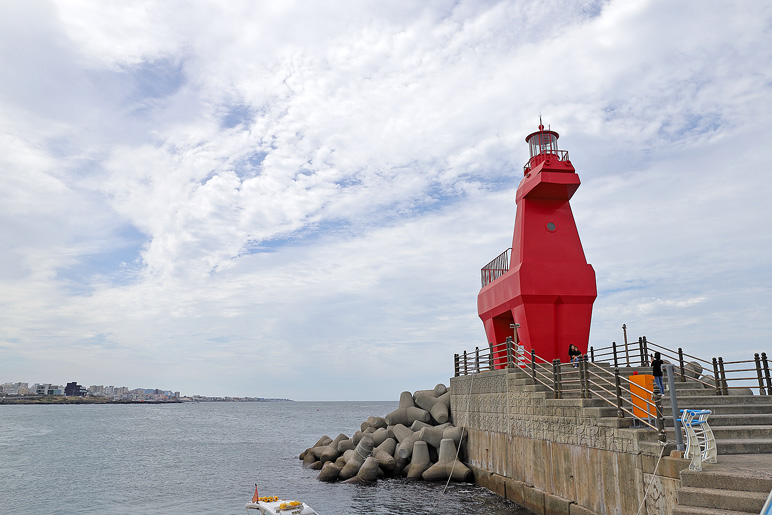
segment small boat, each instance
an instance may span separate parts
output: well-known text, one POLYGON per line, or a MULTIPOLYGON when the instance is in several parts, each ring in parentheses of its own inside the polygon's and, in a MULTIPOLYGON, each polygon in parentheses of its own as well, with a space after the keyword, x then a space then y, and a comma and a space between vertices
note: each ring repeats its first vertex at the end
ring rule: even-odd
POLYGON ((294 500, 281 499, 275 497, 259 497, 257 501, 253 500, 245 505, 245 509, 254 509, 259 510, 260 515, 319 515, 315 510, 303 502, 294 500))

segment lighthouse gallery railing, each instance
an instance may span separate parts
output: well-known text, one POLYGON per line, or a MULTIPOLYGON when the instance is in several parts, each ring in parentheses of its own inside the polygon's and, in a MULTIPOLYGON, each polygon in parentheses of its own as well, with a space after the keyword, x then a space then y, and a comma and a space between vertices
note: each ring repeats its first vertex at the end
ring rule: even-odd
POLYGON ((569 161, 569 155, 567 150, 548 149, 543 151, 529 159, 523 168, 525 174, 542 162, 548 160, 552 156, 556 156, 557 160, 562 161, 569 161))
POLYGON ((481 268, 481 279, 482 287, 484 287, 505 274, 509 269, 510 257, 512 248, 509 248, 503 252, 493 260, 481 268))

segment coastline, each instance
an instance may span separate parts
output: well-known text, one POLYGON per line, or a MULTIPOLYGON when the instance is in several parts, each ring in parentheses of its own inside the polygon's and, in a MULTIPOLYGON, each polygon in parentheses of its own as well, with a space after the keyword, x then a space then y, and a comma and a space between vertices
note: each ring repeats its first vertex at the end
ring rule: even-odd
POLYGON ((104 398, 92 397, 85 398, 81 397, 46 396, 37 398, 27 397, 16 398, 4 397, 0 397, 0 405, 38 405, 87 404, 91 405, 98 404, 178 404, 187 401, 179 400, 169 400, 165 401, 151 400, 134 400, 122 399, 116 400, 104 398))
POLYGON ((37 397, 25 396, 23 397, 0 397, 0 405, 67 405, 76 404, 93 405, 97 404, 101 405, 106 404, 171 404, 213 402, 280 402, 287 401, 291 402, 291 399, 262 399, 252 398, 248 399, 240 398, 236 399, 230 398, 185 398, 165 400, 148 400, 110 399, 102 397, 82 397, 48 396, 37 397))

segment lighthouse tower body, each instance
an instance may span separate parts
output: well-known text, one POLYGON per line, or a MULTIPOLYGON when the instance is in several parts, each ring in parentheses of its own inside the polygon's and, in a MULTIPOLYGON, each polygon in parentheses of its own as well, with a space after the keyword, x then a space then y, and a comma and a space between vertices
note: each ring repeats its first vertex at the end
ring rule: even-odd
MULTIPOLYGON (((517 210, 510 259, 508 269, 483 287, 478 296, 478 313, 483 322, 488 341, 495 345, 505 342, 507 336, 513 336, 512 324, 519 324, 516 335, 529 353, 531 349, 540 357, 550 361, 556 358, 566 362, 570 343, 576 345, 583 354, 587 351, 593 303, 597 295, 594 269, 586 260, 569 202, 581 182, 565 151, 557 149, 558 134, 539 125, 539 130, 526 138, 531 150, 531 158, 524 168, 524 177, 516 193, 517 210)), ((496 352, 496 368, 504 367, 504 353, 496 352)))

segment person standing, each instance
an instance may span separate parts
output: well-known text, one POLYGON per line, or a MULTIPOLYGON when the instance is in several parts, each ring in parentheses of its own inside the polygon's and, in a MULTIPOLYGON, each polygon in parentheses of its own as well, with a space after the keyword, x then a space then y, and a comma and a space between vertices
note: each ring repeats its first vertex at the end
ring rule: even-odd
POLYGON ((660 395, 664 394, 663 376, 662 367, 663 363, 660 352, 654 352, 654 358, 651 362, 655 384, 658 386, 660 395))

